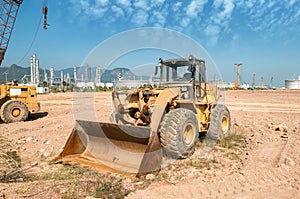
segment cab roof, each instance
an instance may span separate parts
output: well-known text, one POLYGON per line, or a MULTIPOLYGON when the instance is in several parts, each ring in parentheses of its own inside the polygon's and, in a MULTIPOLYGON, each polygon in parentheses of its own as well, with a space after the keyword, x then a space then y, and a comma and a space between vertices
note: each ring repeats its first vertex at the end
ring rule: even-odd
POLYGON ((188 58, 180 58, 164 60, 161 58, 159 59, 161 64, 163 64, 167 66, 173 67, 190 66, 191 66, 193 62, 196 63, 204 62, 204 60, 195 58, 196 57, 191 56, 188 58))

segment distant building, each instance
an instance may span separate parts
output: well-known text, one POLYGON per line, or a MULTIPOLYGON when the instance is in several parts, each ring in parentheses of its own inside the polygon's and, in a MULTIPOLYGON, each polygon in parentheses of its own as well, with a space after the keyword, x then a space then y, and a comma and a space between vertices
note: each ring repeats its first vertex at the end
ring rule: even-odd
POLYGON ((288 89, 300 89, 300 77, 299 75, 298 79, 294 80, 285 80, 285 88, 288 89))
POLYGON ((77 82, 76 85, 76 87, 81 88, 86 88, 95 89, 95 83, 93 82, 77 82))
MULTIPOLYGON (((230 82, 222 82, 217 84, 220 89, 232 89, 234 87, 234 83, 230 82)), ((215 82, 214 84, 216 84, 215 82)))
POLYGON ((40 94, 49 93, 49 88, 47 87, 37 87, 37 93, 40 94))
POLYGON ((119 80, 116 85, 116 87, 117 87, 121 88, 119 87, 131 88, 135 88, 145 85, 149 84, 151 83, 147 80, 119 80))

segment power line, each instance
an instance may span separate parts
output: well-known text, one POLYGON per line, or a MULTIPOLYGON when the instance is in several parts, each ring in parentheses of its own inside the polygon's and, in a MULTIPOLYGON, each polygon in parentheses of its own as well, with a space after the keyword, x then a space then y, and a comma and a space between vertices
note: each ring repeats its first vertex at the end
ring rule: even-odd
POLYGON ((28 56, 28 54, 32 48, 33 45, 37 37, 37 35, 39 31, 39 27, 40 27, 43 16, 44 15, 41 15, 38 25, 38 26, 35 32, 33 39, 28 48, 26 52, 22 58, 18 61, 18 65, 19 64, 28 56))
MULTIPOLYGON (((18 62, 18 64, 19 64, 24 61, 24 60, 28 55, 28 54, 32 48, 33 45, 37 37, 41 24, 43 17, 44 19, 44 23, 46 23, 46 27, 48 24, 46 22, 47 17, 46 16, 48 11, 47 4, 47 0, 44 0, 43 7, 43 11, 41 16, 39 20, 39 21, 36 31, 35 31, 33 39, 28 48, 25 54, 18 62), (45 8, 47 8, 47 10, 45 13, 45 8)), ((45 28, 46 30, 45 26, 44 24, 44 30, 45 28)))

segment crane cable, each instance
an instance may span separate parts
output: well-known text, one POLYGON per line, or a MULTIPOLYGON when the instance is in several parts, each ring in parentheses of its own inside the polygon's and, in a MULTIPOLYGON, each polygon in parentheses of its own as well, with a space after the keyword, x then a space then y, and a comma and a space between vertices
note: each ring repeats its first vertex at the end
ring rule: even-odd
MULTIPOLYGON (((23 57, 19 60, 17 64, 19 64, 24 61, 24 60, 28 55, 28 54, 32 48, 33 45, 37 37, 40 27, 44 14, 43 12, 41 16, 42 17, 40 17, 38 25, 36 31, 35 31, 33 39, 30 44, 26 52, 23 57)), ((46 8, 47 6, 46 7, 47 1, 47 0, 44 0, 43 10, 45 6, 46 8)))

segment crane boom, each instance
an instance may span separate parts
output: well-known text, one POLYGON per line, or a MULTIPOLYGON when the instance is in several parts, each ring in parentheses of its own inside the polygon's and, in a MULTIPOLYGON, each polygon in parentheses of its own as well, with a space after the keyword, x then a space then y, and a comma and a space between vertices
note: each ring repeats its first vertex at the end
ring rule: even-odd
POLYGON ((24 0, 2 0, 0 7, 1 12, 0 15, 0 23, 1 27, 0 32, 0 66, 2 62, 9 43, 10 39, 14 26, 16 18, 19 8, 23 1, 24 0))

